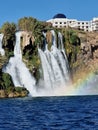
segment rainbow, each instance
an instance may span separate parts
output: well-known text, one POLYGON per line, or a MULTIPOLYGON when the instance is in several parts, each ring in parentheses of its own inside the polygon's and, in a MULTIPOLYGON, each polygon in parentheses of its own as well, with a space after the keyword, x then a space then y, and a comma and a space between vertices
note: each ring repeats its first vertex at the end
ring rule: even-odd
POLYGON ((76 95, 98 95, 98 75, 96 75, 93 73, 89 73, 89 74, 85 76, 82 80, 75 84, 74 87, 73 91, 71 91, 71 94, 76 95))
POLYGON ((95 75, 94 73, 90 73, 84 77, 81 81, 77 81, 79 82, 75 84, 70 83, 65 86, 58 87, 53 90, 48 90, 50 91, 44 90, 40 91, 37 96, 40 96, 38 97, 43 96, 74 96, 89 95, 98 95, 98 75, 95 75))

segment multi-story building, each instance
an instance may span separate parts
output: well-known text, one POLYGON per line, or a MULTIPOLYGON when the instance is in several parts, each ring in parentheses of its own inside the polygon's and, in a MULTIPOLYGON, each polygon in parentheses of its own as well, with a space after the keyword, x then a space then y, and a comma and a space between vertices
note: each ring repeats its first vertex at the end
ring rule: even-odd
POLYGON ((79 29, 80 30, 86 31, 90 31, 90 22, 88 21, 76 21, 76 22, 70 25, 70 27, 79 29))
POLYGON ((68 27, 69 26, 73 23, 76 22, 76 19, 67 19, 65 15, 63 14, 58 14, 56 15, 51 19, 46 22, 51 22, 54 28, 55 27, 60 28, 64 27, 68 27))
POLYGON ((65 18, 67 17, 63 14, 56 14, 53 18, 47 21, 48 22, 52 23, 52 26, 55 27, 60 28, 65 27, 65 28, 69 27, 76 28, 80 30, 87 31, 98 31, 98 18, 93 18, 93 20, 91 21, 79 21, 76 19, 71 19, 65 18))
POLYGON ((93 18, 93 20, 91 22, 91 26, 90 31, 98 31, 98 16, 97 18, 93 18))

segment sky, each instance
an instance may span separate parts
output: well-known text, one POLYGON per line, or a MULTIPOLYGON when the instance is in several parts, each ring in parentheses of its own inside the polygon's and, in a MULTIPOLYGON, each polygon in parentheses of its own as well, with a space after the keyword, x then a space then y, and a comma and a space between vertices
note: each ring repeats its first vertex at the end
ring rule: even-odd
POLYGON ((70 19, 85 20, 92 20, 93 17, 98 17, 98 0, 0 0, 0 27, 6 22, 12 22, 17 23, 19 19, 24 17, 28 17, 30 16, 35 18, 41 21, 45 21, 51 19, 54 15, 58 13, 62 13, 66 15, 66 17, 70 19))

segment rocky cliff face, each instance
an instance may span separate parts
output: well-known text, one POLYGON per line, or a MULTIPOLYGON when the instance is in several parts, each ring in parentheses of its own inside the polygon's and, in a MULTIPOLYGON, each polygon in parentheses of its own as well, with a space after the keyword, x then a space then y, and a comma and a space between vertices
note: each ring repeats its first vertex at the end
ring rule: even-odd
POLYGON ((81 50, 79 54, 78 53, 78 57, 76 63, 77 64, 74 68, 73 66, 73 74, 74 72, 73 76, 74 74, 73 78, 74 82, 79 81, 77 80, 82 80, 84 77, 90 73, 96 73, 97 75, 98 71, 98 33, 96 32, 89 32, 85 33, 79 33, 78 36, 80 37, 81 43, 80 48, 81 50))
POLYGON ((35 40, 32 34, 32 32, 22 31, 21 41, 22 39, 21 44, 22 49, 25 49, 23 48, 31 43, 32 44, 33 44, 35 40))
POLYGON ((93 58, 97 58, 98 50, 98 33, 93 33, 95 32, 91 33, 93 32, 89 33, 85 33, 84 35, 82 34, 83 35, 79 34, 79 36, 81 40, 81 48, 83 53, 86 54, 91 54, 89 55, 93 58))

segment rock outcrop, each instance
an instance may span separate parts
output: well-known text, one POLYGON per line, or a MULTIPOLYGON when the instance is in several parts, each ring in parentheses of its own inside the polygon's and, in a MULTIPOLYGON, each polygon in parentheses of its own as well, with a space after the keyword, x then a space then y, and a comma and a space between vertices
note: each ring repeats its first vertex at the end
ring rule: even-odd
POLYGON ((0 98, 13 98, 20 97, 24 97, 28 96, 28 92, 25 88, 25 90, 23 90, 19 92, 15 90, 13 91, 9 91, 9 92, 6 90, 0 90, 0 98))
POLYGON ((23 48, 31 43, 33 44, 35 40, 33 34, 32 36, 32 32, 22 31, 21 41, 21 45, 22 49, 25 49, 23 48))

